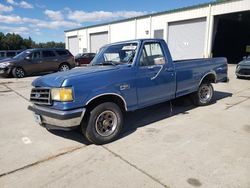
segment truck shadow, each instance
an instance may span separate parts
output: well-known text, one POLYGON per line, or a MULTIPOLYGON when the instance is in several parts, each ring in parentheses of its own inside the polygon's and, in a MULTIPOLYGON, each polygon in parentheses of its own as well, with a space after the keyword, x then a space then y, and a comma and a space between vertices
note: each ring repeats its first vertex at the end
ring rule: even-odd
MULTIPOLYGON (((124 125, 124 128, 119 139, 120 139, 127 136, 131 134, 137 130, 137 128, 143 127, 155 122, 171 117, 177 115, 182 115, 189 114, 189 112, 188 111, 193 109, 198 108, 198 107, 192 104, 192 102, 188 96, 184 96, 171 101, 166 102, 149 107, 133 112, 130 112, 126 114, 124 125)), ((223 92, 219 91, 214 91, 214 96, 211 105, 224 98, 231 97, 232 93, 223 92)))
MULTIPOLYGON (((186 97, 181 97, 177 99, 159 104, 142 109, 133 112, 129 112, 125 114, 125 118, 124 126, 119 138, 117 139, 120 139, 127 136, 131 134, 137 130, 137 128, 143 127, 155 122, 168 118, 172 116, 178 115, 183 114, 181 115, 189 114, 189 112, 187 111, 197 108, 197 107, 193 105, 189 97, 185 96, 186 97)), ((87 145, 91 144, 82 135, 80 132, 75 130, 71 131, 54 130, 50 130, 51 133, 61 137, 79 142, 83 144, 87 145)), ((232 93, 223 92, 219 91, 215 91, 212 103, 213 104, 220 100, 224 98, 231 97, 232 93)))

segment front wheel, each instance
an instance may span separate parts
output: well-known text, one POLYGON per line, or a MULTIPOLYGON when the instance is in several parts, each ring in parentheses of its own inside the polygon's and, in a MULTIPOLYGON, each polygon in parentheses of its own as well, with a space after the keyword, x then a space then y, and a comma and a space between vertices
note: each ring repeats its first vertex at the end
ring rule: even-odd
POLYGON ((25 72, 23 68, 19 67, 15 67, 14 69, 13 67, 12 74, 15 78, 21 78, 25 77, 25 72))
POLYGON ((117 104, 110 102, 106 102, 97 106, 91 110, 89 116, 88 121, 86 126, 82 124, 82 129, 83 133, 87 139, 91 142, 95 144, 105 144, 111 142, 116 139, 120 132, 122 128, 123 124, 123 115, 121 110, 117 104))
POLYGON ((202 83, 199 87, 197 92, 196 92, 192 95, 192 99, 195 105, 199 106, 203 106, 207 105, 211 102, 213 95, 214 91, 213 87, 211 83, 202 83))

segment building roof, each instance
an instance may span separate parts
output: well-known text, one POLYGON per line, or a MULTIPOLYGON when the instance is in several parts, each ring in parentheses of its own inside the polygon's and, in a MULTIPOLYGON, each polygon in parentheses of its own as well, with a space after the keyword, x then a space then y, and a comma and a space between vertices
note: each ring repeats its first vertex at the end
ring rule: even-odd
POLYGON ((133 17, 125 19, 118 20, 109 22, 87 26, 77 28, 63 31, 65 32, 76 31, 78 30, 90 28, 101 26, 117 23, 119 23, 129 21, 136 19, 147 18, 145 17, 156 16, 166 14, 177 12, 183 11, 190 10, 198 8, 202 8, 211 5, 215 5, 224 3, 234 1, 240 1, 238 0, 218 0, 214 2, 210 2, 196 5, 185 7, 174 9, 169 10, 155 13, 143 15, 141 16, 133 17))

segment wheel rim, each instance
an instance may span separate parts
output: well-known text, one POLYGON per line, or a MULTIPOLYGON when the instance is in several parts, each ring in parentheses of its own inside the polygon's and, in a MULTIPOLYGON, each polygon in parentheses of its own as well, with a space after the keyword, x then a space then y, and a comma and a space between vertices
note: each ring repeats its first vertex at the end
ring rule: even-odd
POLYGON ((200 102, 202 103, 206 103, 210 101, 212 97, 212 88, 208 85, 202 85, 199 90, 199 94, 200 102))
POLYGON ((118 121, 118 119, 115 113, 109 110, 107 110, 103 112, 97 117, 95 124, 95 128, 98 134, 102 136, 111 136, 109 135, 113 134, 117 127, 118 121))
POLYGON ((25 74, 23 69, 21 68, 17 68, 16 70, 16 74, 18 78, 23 78, 25 74))
POLYGON ((69 66, 67 65, 62 65, 60 69, 60 71, 65 71, 69 70, 69 66))

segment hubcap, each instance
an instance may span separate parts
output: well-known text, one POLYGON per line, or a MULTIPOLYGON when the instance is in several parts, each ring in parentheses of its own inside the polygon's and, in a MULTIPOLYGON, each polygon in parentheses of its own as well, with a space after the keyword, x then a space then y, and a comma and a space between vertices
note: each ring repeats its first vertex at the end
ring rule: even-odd
POLYGON ((211 87, 210 87, 207 85, 202 85, 204 86, 200 87, 199 92, 199 96, 200 100, 202 103, 206 103, 211 100, 212 95, 212 91, 211 87))
POLYGON ((69 70, 69 69, 68 65, 62 65, 60 69, 60 71, 65 71, 69 70))
POLYGON ((116 129, 118 123, 118 119, 115 113, 109 110, 107 110, 103 112, 97 117, 95 124, 95 128, 98 134, 102 136, 110 136, 116 129))
POLYGON ((25 74, 23 70, 24 69, 18 68, 16 70, 16 74, 18 78, 23 78, 25 74))

